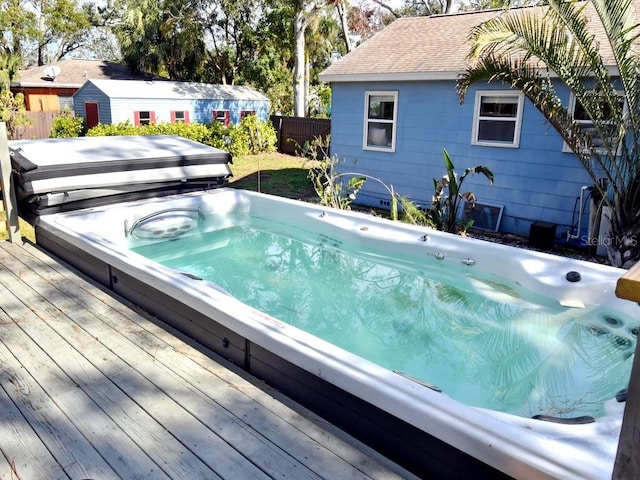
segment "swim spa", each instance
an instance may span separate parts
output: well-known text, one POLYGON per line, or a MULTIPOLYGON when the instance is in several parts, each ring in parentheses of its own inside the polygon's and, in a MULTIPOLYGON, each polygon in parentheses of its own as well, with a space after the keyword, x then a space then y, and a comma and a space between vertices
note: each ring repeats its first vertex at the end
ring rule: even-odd
POLYGON ((638 328, 638 305, 615 298, 614 289, 621 270, 459 237, 351 212, 344 212, 260 194, 223 188, 208 192, 196 192, 41 216, 36 224, 37 243, 66 260, 117 293, 135 302, 190 336, 323 415, 419 475, 450 479, 464 475, 527 478, 611 478, 624 405, 614 397, 628 381, 638 328), (303 289, 303 275, 319 282, 303 289), (558 418, 573 418, 572 424, 557 423, 558 418), (491 402, 504 399, 504 409, 491 402), (573 384, 577 392, 564 393, 573 384), (542 414, 548 421, 530 418, 542 414), (330 286, 322 297, 321 286, 330 286), (491 364, 501 367, 489 373, 491 364))

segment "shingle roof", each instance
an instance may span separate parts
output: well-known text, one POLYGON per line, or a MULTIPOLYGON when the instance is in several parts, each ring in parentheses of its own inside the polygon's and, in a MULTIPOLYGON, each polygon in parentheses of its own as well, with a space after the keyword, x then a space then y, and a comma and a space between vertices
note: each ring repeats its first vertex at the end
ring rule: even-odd
MULTIPOLYGON (((504 14, 502 9, 485 11, 423 17, 410 17, 398 19, 354 50, 331 65, 320 74, 320 80, 327 82, 417 80, 454 79, 469 66, 468 54, 470 46, 467 42, 468 36, 472 28, 496 16, 504 14)), ((591 23, 591 31, 601 42, 601 46, 606 43, 605 30, 597 19, 591 23)), ((614 66, 613 57, 608 45, 601 52, 607 65, 614 66)), ((510 10, 514 12, 535 9, 542 14, 547 7, 526 7, 510 10)), ((596 19, 595 11, 589 2, 587 12, 588 17, 596 19)), ((634 0, 637 17, 640 12, 640 0, 634 0)))
POLYGON ((79 88, 89 79, 159 79, 159 77, 147 74, 141 74, 133 73, 127 66, 113 62, 102 60, 80 59, 64 59, 57 62, 24 70, 19 71, 19 77, 11 85, 17 87, 38 87, 42 86, 64 88, 79 88), (59 71, 54 79, 47 75, 46 70, 52 67, 58 67, 59 71))
POLYGON ((258 91, 246 86, 230 85, 220 85, 201 83, 165 81, 105 80, 90 80, 93 84, 109 97, 114 98, 192 99, 254 100, 267 101, 267 97, 258 91))

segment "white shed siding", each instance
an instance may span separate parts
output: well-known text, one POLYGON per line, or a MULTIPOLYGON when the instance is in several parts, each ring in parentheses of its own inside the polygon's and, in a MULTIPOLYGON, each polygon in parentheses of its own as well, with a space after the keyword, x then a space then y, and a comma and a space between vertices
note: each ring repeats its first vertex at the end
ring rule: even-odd
POLYGON ((182 82, 168 82, 157 81, 151 82, 127 80, 89 80, 74 94, 75 110, 76 115, 84 117, 84 102, 89 101, 97 102, 99 107, 100 123, 107 124, 115 124, 127 121, 135 124, 135 112, 154 112, 155 123, 171 122, 171 111, 188 111, 190 122, 207 123, 212 122, 214 110, 228 110, 230 121, 234 123, 240 123, 242 111, 254 111, 261 120, 267 121, 270 113, 270 105, 268 97, 253 89, 243 86, 214 85, 182 82))
POLYGON ((134 112, 139 111, 151 111, 155 113, 155 119, 156 123, 171 123, 171 111, 190 111, 190 120, 194 120, 192 116, 194 101, 190 100, 160 99, 135 99, 117 98, 111 100, 111 105, 112 123, 116 124, 127 121, 134 124, 134 112))

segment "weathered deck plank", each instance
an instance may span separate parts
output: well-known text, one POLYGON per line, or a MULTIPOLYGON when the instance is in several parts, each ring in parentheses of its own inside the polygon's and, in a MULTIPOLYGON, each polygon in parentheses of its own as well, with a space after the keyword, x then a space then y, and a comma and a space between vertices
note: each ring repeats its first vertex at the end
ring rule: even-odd
MULTIPOLYGON (((205 478, 211 474, 210 468, 202 464, 194 455, 183 454, 184 446, 166 431, 163 425, 132 399, 122 392, 120 385, 107 375, 95 368, 74 346, 76 334, 66 329, 67 323, 65 318, 57 316, 50 321, 57 322, 61 329, 58 333, 47 325, 49 321, 38 315, 40 308, 36 299, 25 288, 24 297, 30 306, 19 312, 19 306, 6 302, 6 294, 2 299, 4 307, 13 318, 20 318, 19 329, 10 329, 6 323, 0 327, 0 335, 20 351, 14 353, 20 360, 20 364, 12 366, 12 370, 29 374, 37 383, 28 389, 31 399, 36 385, 48 385, 53 379, 56 389, 48 394, 42 394, 41 405, 51 407, 52 412, 36 425, 46 424, 49 416, 52 424, 65 423, 65 428, 61 429, 56 426, 53 432, 77 431, 87 441, 86 446, 74 435, 60 441, 62 454, 69 451, 69 446, 75 441, 73 451, 91 465, 97 462, 90 455, 96 452, 83 452, 79 446, 93 450, 92 445, 99 445, 101 455, 117 474, 83 472, 81 478, 116 478, 129 475, 138 478, 158 478, 164 469, 169 474, 177 472, 188 474, 193 478, 205 478), (181 452, 172 457, 169 465, 161 460, 169 452, 181 452), (121 452, 129 452, 126 457, 121 452), (148 459, 149 454, 155 461, 148 459)), ((95 345, 88 341, 78 347, 109 364, 115 360, 113 356, 97 350, 95 345)), ((5 286, 5 275, 0 273, 0 283, 5 286)), ((0 364, 4 360, 0 349, 0 364)), ((23 278, 31 280, 28 274, 23 278)))
POLYGON ((2 414, 0 418, 0 429, 3 438, 0 447, 2 451, 0 458, 1 480, 18 478, 17 471, 24 478, 61 478, 66 476, 59 468, 58 463, 32 428, 6 392, 5 388, 12 389, 12 385, 6 385, 4 375, 2 375, 0 394, 0 407, 2 414))
POLYGON ((409 476, 406 472, 267 388, 223 361, 215 361, 209 352, 199 351, 192 343, 151 321, 33 247, 0 242, 0 396, 0 470, 0 478, 50 478, 66 478, 65 472, 79 478, 262 478, 398 478, 409 476), (12 388, 17 384, 28 389, 28 395, 12 388), (7 477, 4 469, 16 469, 7 477))

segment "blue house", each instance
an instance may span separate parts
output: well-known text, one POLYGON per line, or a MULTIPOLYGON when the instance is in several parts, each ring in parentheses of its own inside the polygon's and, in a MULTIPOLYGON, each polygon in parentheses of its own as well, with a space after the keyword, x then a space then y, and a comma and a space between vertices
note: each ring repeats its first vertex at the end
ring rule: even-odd
POLYGON ((188 122, 208 123, 219 121, 226 125, 239 123, 245 115, 254 114, 264 121, 269 119, 270 104, 268 98, 259 92, 247 86, 216 85, 199 83, 160 81, 110 80, 89 80, 73 95, 74 114, 84 118, 88 129, 98 124, 115 124, 127 121, 135 125, 165 122, 188 122))
MULTIPOLYGON (((588 189, 593 183, 577 158, 539 112, 520 92, 498 82, 474 84, 461 105, 456 90, 456 79, 469 67, 467 38, 473 27, 503 12, 494 10, 479 12, 399 19, 323 71, 319 79, 332 85, 332 118, 331 153, 344 161, 341 168, 377 177, 397 192, 428 209, 433 193, 433 180, 444 176, 443 148, 450 153, 457 172, 478 165, 488 166, 496 177, 492 187, 484 176, 468 176, 463 187, 476 194, 479 205, 475 226, 527 235, 535 221, 555 226, 558 237, 572 230, 576 238, 585 238, 588 223, 588 189), (578 218, 583 204, 587 205, 583 218, 578 218), (581 232, 575 231, 580 220, 581 232)), ((389 206, 389 193, 382 185, 369 180, 358 195, 358 201, 373 208, 389 206)), ((580 112, 569 89, 560 85, 557 90, 563 101, 580 119, 580 112)), ((605 35, 599 23, 593 34, 605 35)), ((612 52, 602 51, 606 64, 612 52)), ((589 3, 587 14, 596 17, 589 3)), ((584 128, 589 128, 589 121, 583 120, 584 128)))

